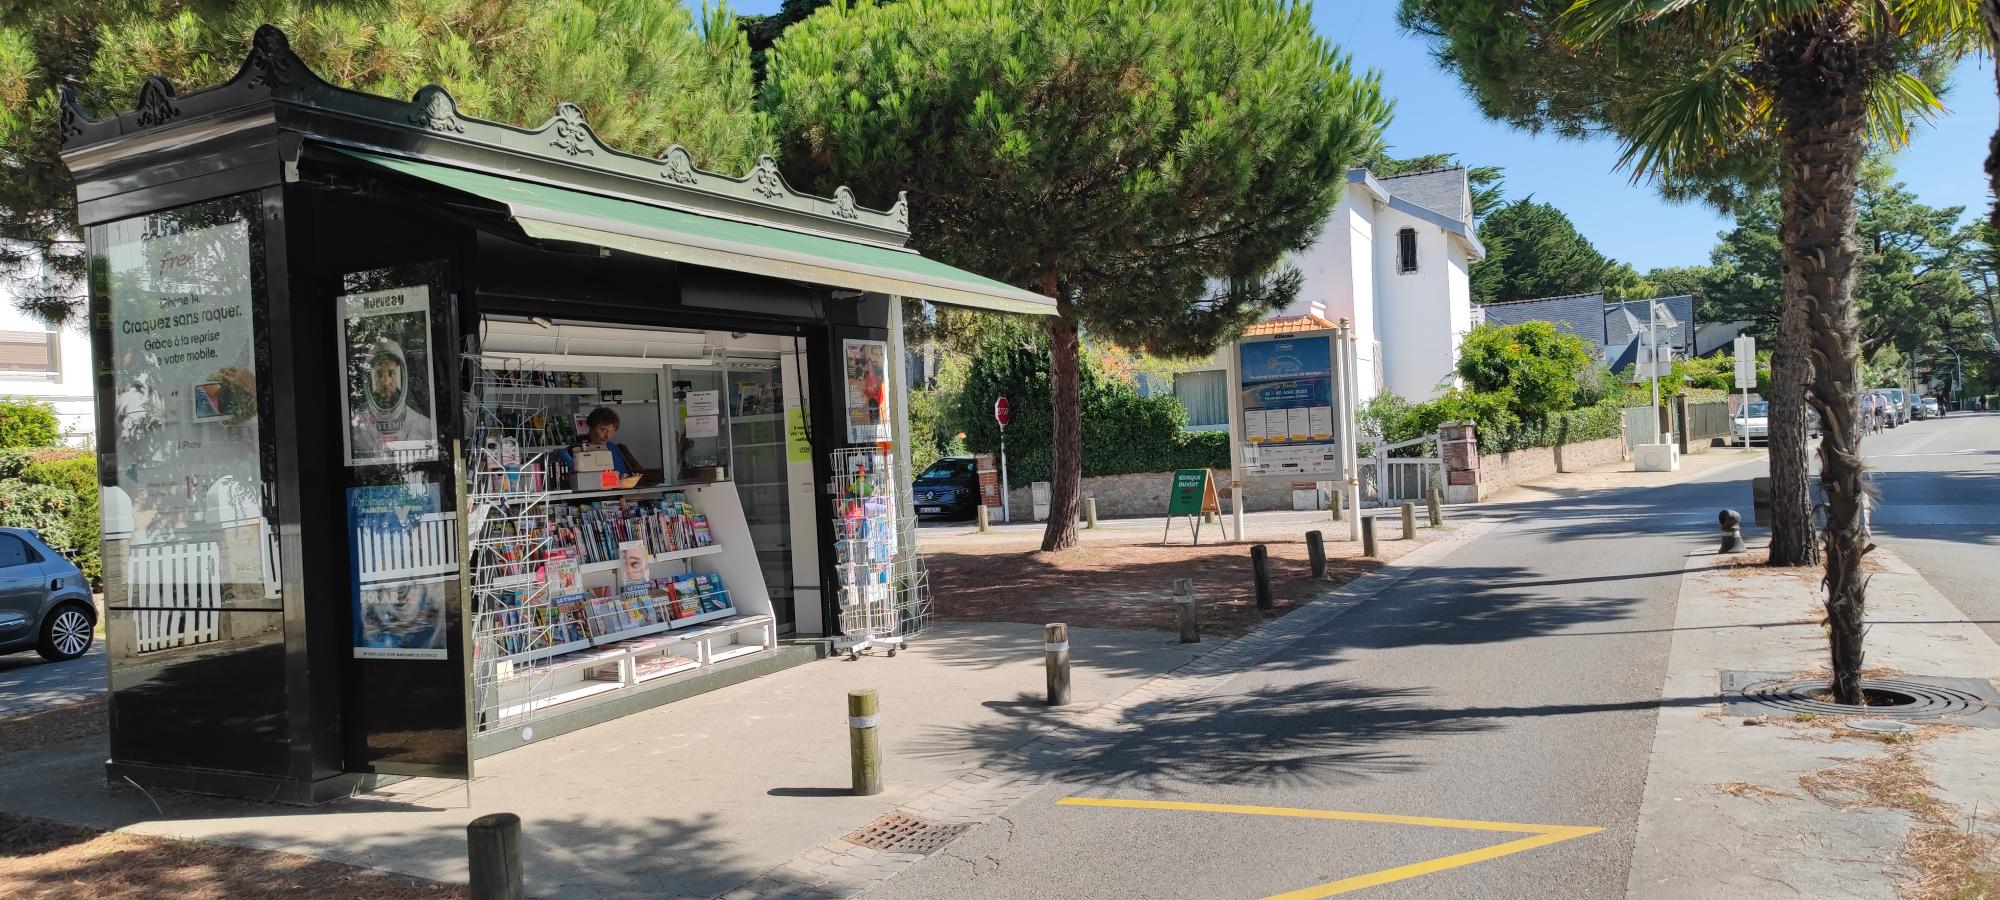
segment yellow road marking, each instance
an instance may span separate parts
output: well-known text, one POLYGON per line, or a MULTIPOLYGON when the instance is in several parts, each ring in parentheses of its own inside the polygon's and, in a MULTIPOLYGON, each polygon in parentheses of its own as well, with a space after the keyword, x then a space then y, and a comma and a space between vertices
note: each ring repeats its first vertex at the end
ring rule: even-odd
POLYGON ((1059 800, 1058 805, 1090 807, 1184 811, 1405 825, 1470 830, 1527 833, 1526 837, 1470 851, 1368 873, 1276 895, 1267 900, 1307 900, 1328 897, 1510 855, 1599 832, 1601 828, 1577 826, 1545 825, 1342 811, 1192 802, 1070 797, 1059 800))

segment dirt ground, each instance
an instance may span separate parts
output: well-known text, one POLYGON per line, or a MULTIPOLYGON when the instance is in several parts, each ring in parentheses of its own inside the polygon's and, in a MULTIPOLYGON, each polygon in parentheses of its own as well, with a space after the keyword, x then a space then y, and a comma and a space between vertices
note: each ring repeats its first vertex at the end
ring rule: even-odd
POLYGON ((322 861, 298 855, 100 831, 37 819, 0 813, 0 897, 41 900, 253 900, 282 897, 322 900, 402 900, 469 897, 467 888, 322 861))
MULTIPOLYGON (((289 854, 110 832, 0 812, 0 899, 21 900, 248 900, 279 897, 318 900, 406 900, 468 897, 467 889, 289 854)), ((106 730, 106 709, 101 698, 0 719, 0 768, 8 764, 8 755, 100 734, 106 730)))
POLYGON ((1330 537, 1345 534, 1345 524, 1326 522, 1256 526, 1246 530, 1245 542, 1211 543, 1215 526, 1204 526, 1204 544, 1192 547, 1186 527, 1177 528, 1165 546, 1152 528, 1110 527, 1082 531, 1082 545, 1075 550, 1041 553, 1038 532, 921 538, 939 619, 1039 623, 1063 622, 1075 627, 1178 628, 1171 596, 1174 579, 1191 578, 1200 603, 1203 635, 1235 637, 1448 532, 1420 527, 1414 540, 1400 540, 1400 525, 1393 516, 1381 522, 1380 559, 1362 558, 1360 543, 1329 539, 1325 544, 1329 562, 1326 580, 1311 579, 1305 532, 1316 528, 1330 537), (1249 550, 1252 542, 1267 546, 1275 605, 1269 612, 1257 610, 1249 550))

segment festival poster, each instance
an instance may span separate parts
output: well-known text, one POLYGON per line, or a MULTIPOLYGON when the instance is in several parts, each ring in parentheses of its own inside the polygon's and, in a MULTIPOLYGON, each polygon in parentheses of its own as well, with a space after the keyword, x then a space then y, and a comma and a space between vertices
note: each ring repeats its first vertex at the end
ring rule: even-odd
POLYGON ((342 318, 343 400, 347 423, 346 437, 347 459, 350 466, 431 461, 438 458, 439 446, 431 378, 430 331, 430 288, 424 284, 343 295, 338 300, 342 318))
POLYGON ((887 343, 879 341, 847 339, 843 341, 846 409, 849 443, 876 444, 891 441, 886 375, 888 362, 887 343))

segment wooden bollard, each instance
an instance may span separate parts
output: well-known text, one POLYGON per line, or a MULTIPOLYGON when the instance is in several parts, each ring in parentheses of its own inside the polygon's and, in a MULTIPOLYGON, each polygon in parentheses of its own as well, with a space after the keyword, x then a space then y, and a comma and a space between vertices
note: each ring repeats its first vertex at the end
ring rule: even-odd
POLYGON ((1415 505, 1411 502, 1406 502, 1401 505, 1402 532, 1401 539, 1413 539, 1415 528, 1415 505))
POLYGON ((1433 485, 1429 490, 1427 499, 1428 507, 1429 527, 1438 528, 1442 526, 1443 520, 1441 501, 1441 490, 1433 485))
POLYGON ((1200 643, 1198 607, 1191 579, 1181 578, 1174 581, 1174 589, 1181 643, 1200 643))
POLYGON ((1047 704, 1051 706, 1067 705, 1070 701, 1070 655, 1067 625, 1063 623, 1045 624, 1045 659, 1047 704))
POLYGON ((470 880, 470 894, 473 900, 521 900, 524 896, 520 852, 521 819, 514 813, 495 813, 478 817, 467 825, 468 861, 470 880))
POLYGON ((1311 567, 1311 576, 1316 579, 1324 578, 1326 574, 1327 564, 1323 535, 1319 530, 1311 530, 1306 533, 1306 541, 1311 567))
POLYGON ((990 518, 990 508, 983 503, 977 507, 977 529, 979 533, 987 533, 989 530, 990 518))
POLYGON ((1363 546, 1363 556, 1374 558, 1378 556, 1376 530, 1375 524, 1377 517, 1373 516, 1364 516, 1360 520, 1363 546))
POLYGON ((1257 609, 1268 610, 1274 607, 1274 599, 1270 579, 1268 557, 1268 551, 1265 545, 1259 544, 1251 546, 1250 554, 1252 565, 1257 609))
POLYGON ((850 731, 852 790, 856 796, 870 796, 883 792, 878 732, 879 718, 879 701, 876 689, 860 689, 849 691, 847 701, 850 731))
POLYGON ((1343 497, 1340 491, 1336 490, 1331 497, 1330 510, 1331 508, 1331 521, 1338 522, 1345 521, 1345 515, 1343 507, 1343 497))
POLYGON ((1097 527, 1098 519, 1096 502, 1094 497, 1084 498, 1084 507, 1086 524, 1085 528, 1093 528, 1097 527))

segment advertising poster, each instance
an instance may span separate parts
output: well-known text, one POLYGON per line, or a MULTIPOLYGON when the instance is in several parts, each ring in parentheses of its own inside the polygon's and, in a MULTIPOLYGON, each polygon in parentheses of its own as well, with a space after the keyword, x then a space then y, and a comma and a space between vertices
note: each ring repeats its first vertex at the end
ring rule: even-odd
MULTIPOLYGON (((107 520, 107 530, 142 543, 174 543, 197 533, 212 542, 216 530, 261 520, 263 477, 260 465, 257 366, 254 344, 250 224, 237 212, 207 204, 106 225, 113 422, 105 423, 105 441, 115 448, 119 477, 108 491, 129 502, 129 521, 107 520)), ((225 555, 239 549, 225 542, 225 555)))
POLYGON ((1333 415, 1334 382, 1331 338, 1323 334, 1296 338, 1245 342, 1238 345, 1245 474, 1261 476, 1333 475, 1339 470, 1333 415))
POLYGON ((891 440, 886 391, 887 347, 886 342, 848 339, 843 341, 843 354, 848 434, 849 443, 877 444, 891 440))
POLYGON ((437 485, 398 483, 348 488, 348 523, 353 539, 354 657, 365 659, 447 659, 447 610, 456 592, 458 560, 455 536, 442 515, 437 485))
POLYGON ((344 295, 338 299, 342 319, 343 399, 347 422, 347 459, 350 466, 437 460, 439 443, 430 374, 430 290, 424 284, 344 295))

